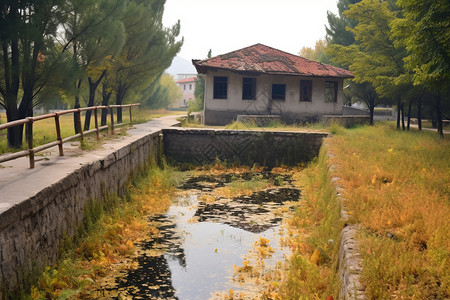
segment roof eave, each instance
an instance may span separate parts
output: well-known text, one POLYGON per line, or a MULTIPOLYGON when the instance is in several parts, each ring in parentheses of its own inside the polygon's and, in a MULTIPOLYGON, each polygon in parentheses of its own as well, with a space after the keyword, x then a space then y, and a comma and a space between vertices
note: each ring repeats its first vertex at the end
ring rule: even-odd
POLYGON ((260 74, 273 75, 291 76, 302 77, 325 78, 344 78, 342 79, 351 78, 355 77, 352 75, 340 75, 336 76, 328 75, 321 75, 311 74, 297 73, 285 72, 267 71, 245 70, 239 70, 230 68, 226 68, 207 66, 201 65, 201 60, 192 60, 194 65, 196 69, 199 74, 206 74, 208 70, 217 71, 217 70, 228 71, 237 73, 242 74, 249 74, 262 75, 260 74))

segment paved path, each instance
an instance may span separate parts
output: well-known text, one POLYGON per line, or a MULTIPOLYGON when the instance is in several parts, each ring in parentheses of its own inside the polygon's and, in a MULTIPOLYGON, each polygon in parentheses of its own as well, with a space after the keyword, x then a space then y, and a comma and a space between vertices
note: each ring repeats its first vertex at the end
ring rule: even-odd
MULTIPOLYGON (((88 164, 103 158, 126 145, 152 132, 179 124, 176 119, 181 115, 173 115, 155 119, 143 124, 136 125, 132 128, 127 130, 127 135, 108 140, 103 144, 101 149, 90 151, 80 151, 76 145, 75 147, 69 142, 64 144, 64 152, 65 156, 58 156, 57 147, 52 148, 45 152, 45 157, 41 160, 36 162, 34 170, 29 168, 29 159, 25 157, 2 163, 0 166, 0 214, 9 208, 35 195, 42 190, 57 182, 69 174, 77 170, 84 164, 88 164)), ((36 159, 40 158, 38 152, 36 159)))

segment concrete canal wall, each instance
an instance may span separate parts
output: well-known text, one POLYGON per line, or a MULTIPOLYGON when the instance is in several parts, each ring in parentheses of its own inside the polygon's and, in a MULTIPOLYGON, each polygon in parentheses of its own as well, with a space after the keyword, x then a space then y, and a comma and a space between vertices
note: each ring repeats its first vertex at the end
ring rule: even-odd
POLYGON ((161 135, 159 131, 147 135, 91 163, 81 165, 77 170, 62 178, 56 183, 42 190, 34 196, 8 209, 0 214, 0 299, 6 298, 6 291, 21 289, 31 274, 42 270, 46 266, 56 263, 59 255, 61 243, 64 236, 73 236, 77 228, 82 222, 88 201, 97 202, 104 201, 107 194, 122 194, 131 175, 135 172, 144 168, 151 157, 156 158, 159 152, 161 135))
POLYGON ((325 133, 299 132, 252 131, 232 130, 198 129, 169 128, 171 129, 163 129, 163 135, 164 153, 169 162, 196 164, 208 164, 213 163, 217 160, 231 162, 239 162, 243 164, 252 165, 255 163, 272 167, 282 164, 289 165, 293 165, 310 161, 314 157, 318 155, 323 139, 329 134, 325 133))

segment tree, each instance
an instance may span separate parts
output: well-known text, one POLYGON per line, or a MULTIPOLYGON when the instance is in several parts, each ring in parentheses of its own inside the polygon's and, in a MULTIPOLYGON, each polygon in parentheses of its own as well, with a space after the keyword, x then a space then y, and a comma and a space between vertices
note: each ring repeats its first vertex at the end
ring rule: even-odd
MULTIPOLYGON (((0 78, 0 105, 5 108, 8 122, 32 116, 33 108, 33 101, 53 73, 47 70, 53 64, 45 63, 47 50, 53 47, 51 40, 56 35, 58 26, 63 21, 63 17, 60 11, 61 0, 40 0, 28 1, 6 0, 0 3, 0 41, 1 45, 0 54, 0 70, 3 74, 0 78)), ((15 126, 7 130, 8 145, 17 148, 22 147, 23 126, 15 126)))
POLYGON ((325 39, 321 39, 317 41, 316 42, 314 49, 310 47, 304 47, 300 50, 299 55, 305 58, 327 64, 330 63, 330 57, 327 55, 326 50, 327 46, 327 42, 325 39))
MULTIPOLYGON (((195 80, 194 101, 189 101, 188 105, 189 107, 189 112, 194 111, 202 111, 204 108, 204 97, 205 85, 205 81, 203 77, 197 74, 197 78, 195 80)), ((207 54, 207 58, 211 58, 212 56, 212 50, 210 49, 207 54)))
POLYGON ((349 9, 349 5, 357 3, 362 0, 339 0, 337 4, 338 10, 339 15, 338 16, 329 11, 327 12, 328 26, 326 26, 326 34, 327 32, 326 41, 330 44, 336 44, 346 46, 348 46, 355 43, 354 35, 346 28, 353 28, 357 25, 357 21, 348 17, 343 13, 349 9))
MULTIPOLYGON (((327 34, 326 39, 329 45, 337 45, 348 46, 359 43, 355 39, 354 34, 348 29, 352 29, 357 26, 358 22, 357 20, 347 17, 345 13, 349 8, 349 5, 356 4, 362 0, 340 0, 337 5, 339 14, 338 16, 330 12, 329 11, 327 17, 329 26, 326 26, 326 30, 327 34)), ((380 98, 372 84, 368 82, 359 83, 354 80, 347 80, 348 83, 348 87, 344 93, 350 100, 350 104, 352 97, 358 101, 363 101, 369 109, 370 123, 373 126, 374 114, 374 109, 380 98)), ((337 59, 333 59, 334 56, 339 56, 340 54, 333 51, 331 47, 329 49, 325 49, 328 55, 330 60, 340 67, 349 67, 348 61, 342 64, 336 63, 337 59)))
MULTIPOLYGON (((123 44, 125 35, 123 29, 123 25, 120 20, 126 4, 120 0, 68 0, 64 2, 63 10, 68 19, 61 26, 61 33, 57 37, 57 41, 65 51, 71 52, 74 73, 78 75, 71 81, 72 85, 71 88, 66 88, 64 92, 74 97, 74 107, 79 109, 82 96, 87 92, 88 97, 87 106, 92 106, 95 101, 95 91, 105 76, 111 64, 112 56, 120 50, 123 44)), ((85 129, 89 128, 91 111, 86 111, 85 129)), ((81 129, 77 127, 76 120, 74 120, 76 134, 81 129)))
POLYGON ((398 44, 405 47, 407 51, 407 55, 404 59, 406 69, 412 73, 412 81, 415 86, 423 86, 434 94, 437 117, 437 125, 439 134, 443 136, 441 103, 443 99, 449 99, 450 90, 450 2, 446 0, 398 0, 398 4, 402 9, 404 17, 393 22, 393 28, 394 36, 398 39, 398 44))
MULTIPOLYGON (((125 7, 124 1, 118 0, 104 0, 95 5, 90 12, 96 15, 100 19, 104 20, 95 27, 95 33, 91 32, 86 38, 79 42, 83 50, 81 53, 81 59, 85 64, 87 71, 87 77, 89 88, 89 94, 88 107, 94 106, 95 100, 95 95, 97 88, 111 68, 114 55, 118 54, 121 50, 125 41, 125 32, 123 23, 120 20, 123 14, 125 7)), ((89 130, 91 111, 86 111, 84 130, 89 130)))
POLYGON ((177 99, 182 98, 182 93, 174 81, 172 77, 168 74, 164 73, 147 89, 143 91, 143 95, 144 103, 148 108, 155 109, 166 108, 177 99))
MULTIPOLYGON (((410 86, 405 82, 398 82, 398 78, 406 72, 402 63, 406 53, 404 48, 394 43, 395 40, 391 30, 391 23, 399 17, 400 12, 394 3, 387 1, 364 0, 349 6, 348 10, 343 13, 346 17, 357 21, 357 25, 353 28, 346 28, 354 34, 355 43, 347 46, 333 44, 329 48, 333 56, 332 60, 342 65, 348 66, 355 76, 355 82, 360 83, 370 83, 381 97, 386 98, 396 99, 399 110, 403 107, 402 97, 410 86)), ((398 119, 398 127, 400 124, 400 116, 398 119)))
MULTIPOLYGON (((181 48, 183 41, 175 41, 180 31, 180 23, 178 22, 170 28, 164 28, 162 22, 165 0, 129 0, 127 6, 127 11, 123 18, 127 38, 124 46, 121 52, 114 60, 114 66, 115 74, 111 78, 112 81, 111 85, 115 92, 117 106, 122 104, 126 98, 130 90, 135 90, 134 93, 138 93, 138 91, 143 89, 157 79, 170 65, 173 59, 181 48)), ((122 122, 121 109, 118 109, 117 121, 122 122)))

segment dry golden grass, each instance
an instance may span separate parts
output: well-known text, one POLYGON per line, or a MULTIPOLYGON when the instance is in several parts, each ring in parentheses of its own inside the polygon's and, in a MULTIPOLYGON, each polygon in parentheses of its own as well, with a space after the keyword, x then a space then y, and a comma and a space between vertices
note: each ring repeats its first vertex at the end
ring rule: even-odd
POLYGON ((336 295, 339 287, 336 271, 338 252, 338 243, 340 231, 342 227, 339 221, 339 205, 336 199, 334 189, 330 184, 330 177, 327 166, 327 154, 323 148, 318 159, 303 170, 296 170, 293 176, 297 186, 302 189, 302 196, 296 208, 294 217, 289 220, 288 235, 282 239, 282 244, 292 249, 292 255, 286 267, 288 271, 284 274, 282 283, 267 288, 271 295, 278 295, 276 299, 325 299, 331 295, 336 295))
POLYGON ((340 130, 340 133, 329 140, 330 150, 335 155, 331 160, 336 167, 336 175, 341 178, 339 182, 344 188, 344 203, 351 215, 351 222, 362 224, 364 229, 359 238, 364 263, 362 276, 369 298, 395 298, 400 299, 411 298, 426 299, 435 298, 442 299, 450 297, 450 217, 450 204, 449 200, 450 188, 450 141, 448 136, 441 140, 436 133, 416 132, 401 132, 388 125, 379 125, 374 127, 369 127, 350 130, 340 130))

